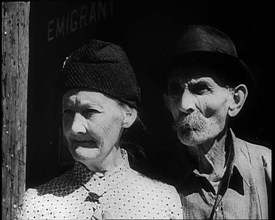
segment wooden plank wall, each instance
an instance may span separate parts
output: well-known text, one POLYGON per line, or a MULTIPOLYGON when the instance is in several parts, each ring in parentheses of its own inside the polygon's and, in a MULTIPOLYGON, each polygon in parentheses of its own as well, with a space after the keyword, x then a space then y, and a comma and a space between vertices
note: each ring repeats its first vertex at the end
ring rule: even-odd
POLYGON ((2 219, 15 219, 16 210, 19 202, 25 190, 25 182, 26 146, 27 142, 26 138, 27 122, 27 95, 29 52, 29 20, 30 2, 2 2, 2 64, 1 85, 2 115, 2 219))

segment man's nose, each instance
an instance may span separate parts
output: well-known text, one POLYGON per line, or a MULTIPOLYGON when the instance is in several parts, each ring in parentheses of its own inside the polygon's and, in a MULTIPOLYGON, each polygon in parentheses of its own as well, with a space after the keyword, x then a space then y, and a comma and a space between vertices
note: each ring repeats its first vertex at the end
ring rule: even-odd
POLYGON ((71 129, 74 134, 77 134, 86 133, 86 121, 84 117, 79 113, 75 113, 72 124, 71 129))
POLYGON ((182 95, 180 102, 180 111, 186 113, 190 113, 194 111, 195 110, 195 106, 194 97, 190 92, 189 90, 185 90, 182 95))

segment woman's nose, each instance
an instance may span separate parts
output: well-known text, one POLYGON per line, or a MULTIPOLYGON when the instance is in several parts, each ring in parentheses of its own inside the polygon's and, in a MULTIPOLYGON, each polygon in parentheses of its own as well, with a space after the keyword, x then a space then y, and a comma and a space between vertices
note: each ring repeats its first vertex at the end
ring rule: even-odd
POLYGON ((186 113, 190 113, 194 111, 195 110, 195 106, 194 97, 190 92, 189 90, 185 90, 182 95, 180 102, 180 111, 186 113))
POLYGON ((72 132, 75 134, 86 133, 86 119, 79 113, 75 113, 71 127, 72 132))

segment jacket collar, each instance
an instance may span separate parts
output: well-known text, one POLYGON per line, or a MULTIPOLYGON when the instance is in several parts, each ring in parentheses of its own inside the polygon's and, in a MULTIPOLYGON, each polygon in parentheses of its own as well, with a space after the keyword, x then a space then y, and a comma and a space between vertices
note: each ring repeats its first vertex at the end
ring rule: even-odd
POLYGON ((249 155, 246 146, 245 142, 236 137, 233 132, 231 128, 228 133, 231 137, 232 143, 232 148, 231 148, 234 154, 232 164, 232 168, 236 167, 242 177, 248 186, 250 185, 249 183, 250 175, 251 177, 251 172, 249 160, 249 155))

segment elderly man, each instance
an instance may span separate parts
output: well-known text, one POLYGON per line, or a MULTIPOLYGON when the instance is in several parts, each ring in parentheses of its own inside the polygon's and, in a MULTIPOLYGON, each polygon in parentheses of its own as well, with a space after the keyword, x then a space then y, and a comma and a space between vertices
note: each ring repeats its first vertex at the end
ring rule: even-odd
POLYGON ((245 103, 252 80, 252 73, 244 62, 238 58, 234 44, 228 36, 215 28, 203 25, 190 25, 184 29, 174 50, 163 59, 161 70, 165 85, 164 98, 165 104, 171 113, 175 122, 174 127, 178 138, 185 149, 184 160, 186 164, 186 171, 182 171, 183 179, 178 187, 183 207, 183 216, 188 219, 265 219, 269 217, 270 210, 271 164, 271 152, 268 148, 250 143, 236 137, 228 125, 232 118, 238 115, 245 103))

